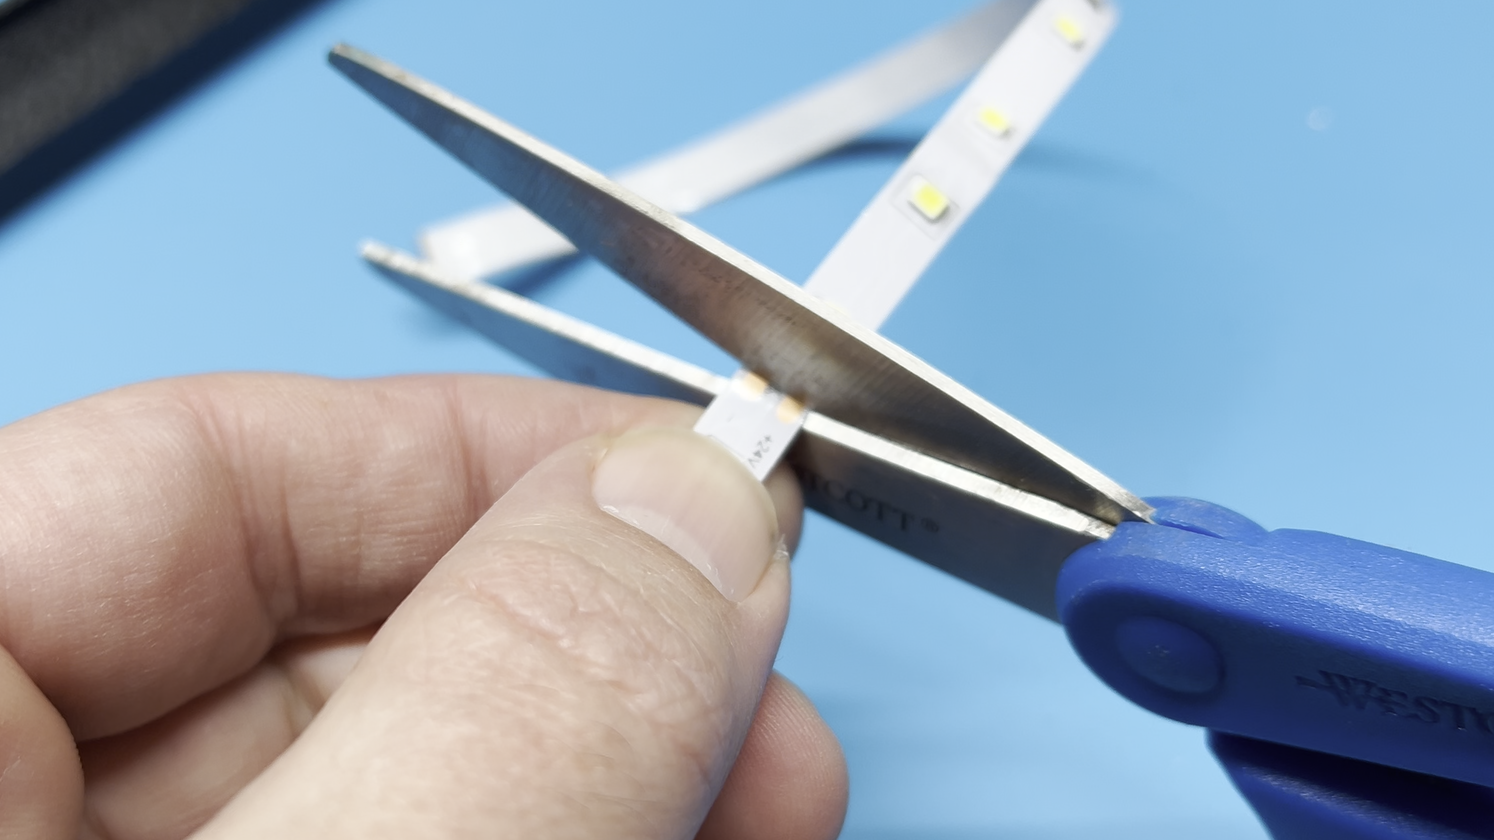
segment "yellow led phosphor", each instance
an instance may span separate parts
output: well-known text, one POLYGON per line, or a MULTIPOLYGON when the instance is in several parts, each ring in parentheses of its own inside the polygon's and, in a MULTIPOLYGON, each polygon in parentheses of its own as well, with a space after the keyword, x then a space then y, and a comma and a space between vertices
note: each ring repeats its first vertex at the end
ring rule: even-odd
POLYGON ((950 205, 948 197, 934 185, 924 178, 915 176, 911 181, 908 193, 908 201, 928 222, 936 222, 946 214, 950 205))
POLYGON ((996 137, 1003 138, 1009 135, 1012 129, 1011 121, 1005 112, 991 106, 983 106, 977 114, 977 118, 982 127, 996 137))
POLYGON ((1082 47, 1085 41, 1085 35, 1083 29, 1079 23, 1072 15, 1065 14, 1059 16, 1054 23, 1054 28, 1057 34, 1070 46, 1076 49, 1082 47))

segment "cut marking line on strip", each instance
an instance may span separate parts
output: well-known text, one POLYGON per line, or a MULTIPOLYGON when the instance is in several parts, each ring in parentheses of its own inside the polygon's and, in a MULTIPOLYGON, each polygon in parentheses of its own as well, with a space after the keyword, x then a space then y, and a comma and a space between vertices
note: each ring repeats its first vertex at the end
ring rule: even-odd
POLYGON ((803 424, 806 412, 801 402, 770 387, 764 378, 742 369, 733 376, 726 391, 711 402, 695 427, 697 431, 720 442, 741 459, 759 480, 765 478, 777 461, 777 456, 787 449, 803 424), (702 429, 708 416, 712 418, 709 430, 702 429))
MULTIPOLYGON (((979 205, 1041 123, 1067 92, 1115 24, 1114 9, 1095 0, 1040 0, 998 47, 975 77, 824 259, 805 285, 806 290, 835 305, 866 326, 877 330, 970 214, 979 205)), ((710 403, 694 429, 727 445, 762 480, 791 445, 804 415, 802 407, 776 410, 788 398, 763 382, 760 390, 749 380, 761 378, 741 370, 732 380, 734 385, 710 403), (801 418, 786 424, 784 416, 801 418)))

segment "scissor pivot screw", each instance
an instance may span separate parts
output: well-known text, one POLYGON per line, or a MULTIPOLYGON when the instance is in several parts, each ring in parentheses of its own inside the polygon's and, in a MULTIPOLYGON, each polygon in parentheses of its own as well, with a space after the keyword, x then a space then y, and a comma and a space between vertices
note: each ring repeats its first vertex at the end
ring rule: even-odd
POLYGON ((1116 628, 1115 641, 1121 657, 1133 672, 1154 685, 1173 692, 1196 695, 1210 692, 1220 683, 1223 675, 1222 661, 1216 648, 1196 631, 1170 620, 1149 616, 1128 618, 1116 628))

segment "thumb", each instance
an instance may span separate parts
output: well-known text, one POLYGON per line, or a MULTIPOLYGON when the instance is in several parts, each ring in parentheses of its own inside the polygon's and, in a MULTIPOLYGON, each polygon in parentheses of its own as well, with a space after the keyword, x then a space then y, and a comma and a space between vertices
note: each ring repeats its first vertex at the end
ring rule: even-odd
MULTIPOLYGON (((298 741, 202 830, 206 837, 463 837, 467 836, 688 838, 698 829, 749 728, 785 623, 788 600, 787 557, 773 500, 738 461, 716 443, 681 429, 654 429, 580 442, 554 453, 517 483, 440 562, 376 635, 357 667, 298 741)), ((798 528, 798 495, 786 484, 787 519, 798 528)))

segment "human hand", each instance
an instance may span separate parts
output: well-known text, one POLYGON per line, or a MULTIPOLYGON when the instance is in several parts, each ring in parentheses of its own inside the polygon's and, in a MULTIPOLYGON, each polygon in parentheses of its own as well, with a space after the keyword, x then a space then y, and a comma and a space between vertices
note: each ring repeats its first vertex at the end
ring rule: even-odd
POLYGON ((761 486, 721 448, 686 431, 697 409, 548 382, 490 377, 413 377, 352 383, 269 375, 228 375, 153 382, 82 400, 0 429, 0 837, 23 838, 319 837, 690 838, 832 838, 846 806, 845 765, 833 736, 805 697, 770 670, 788 610, 787 552, 799 530, 798 488, 781 473, 761 486))

